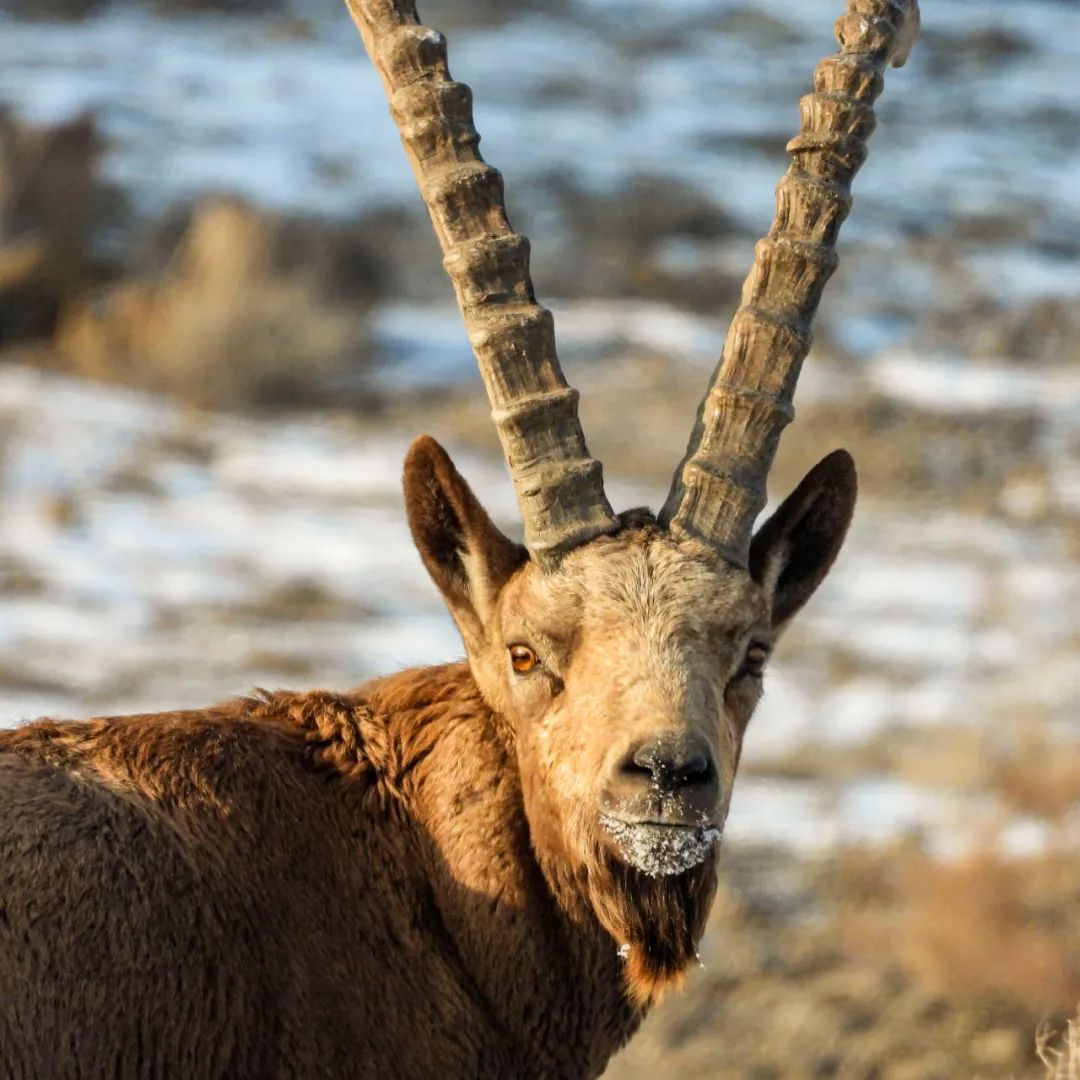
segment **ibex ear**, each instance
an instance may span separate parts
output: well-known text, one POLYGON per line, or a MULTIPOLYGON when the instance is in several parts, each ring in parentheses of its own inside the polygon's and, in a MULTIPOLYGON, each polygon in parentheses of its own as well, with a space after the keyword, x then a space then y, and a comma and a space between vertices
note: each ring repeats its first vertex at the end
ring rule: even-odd
POLYGON ((430 436, 421 436, 411 445, 404 464, 404 489, 409 526, 422 560, 443 595, 469 649, 480 646, 484 640, 484 628, 504 584, 527 559, 526 549, 508 539, 496 528, 462 476, 458 472, 444 449, 430 436))
POLYGON ((752 577, 772 593, 772 619, 774 628, 780 629, 797 613, 821 583, 839 552, 852 517, 857 493, 857 479, 853 459, 845 450, 836 450, 814 467, 755 535, 750 549, 750 570, 752 577))

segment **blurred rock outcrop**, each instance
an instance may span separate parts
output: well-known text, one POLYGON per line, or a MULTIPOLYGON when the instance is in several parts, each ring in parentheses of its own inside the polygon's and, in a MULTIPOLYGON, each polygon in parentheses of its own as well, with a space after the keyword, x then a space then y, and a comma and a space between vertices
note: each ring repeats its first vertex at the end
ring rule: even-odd
POLYGON ((36 127, 0 110, 0 350, 35 342, 49 362, 88 376, 173 394, 193 404, 235 407, 315 404, 362 395, 368 349, 367 314, 384 278, 377 243, 364 226, 267 213, 231 198, 211 197, 143 226, 122 215, 124 201, 100 173, 104 142, 93 115, 85 114, 59 125, 36 127), (108 232, 116 260, 100 256, 103 238, 108 232))
POLYGON ((5 0, 0 6, 0 10, 6 10, 20 19, 79 19, 93 14, 106 7, 110 0, 5 0))
MULTIPOLYGON (((120 5, 116 0, 1 0, 0 11, 8 11, 21 19, 81 19, 120 5)), ((220 15, 276 13, 286 8, 286 0, 148 0, 137 5, 166 14, 203 13, 220 15)))
POLYGON ((209 198, 198 204, 180 229, 178 241, 168 257, 156 252, 149 262, 162 261, 160 270, 131 277, 96 297, 74 306, 63 320, 56 342, 64 366, 84 375, 168 393, 196 405, 275 407, 319 403, 359 393, 368 349, 366 315, 377 290, 378 270, 375 258, 347 227, 273 216, 232 198, 209 198))
POLYGON ((552 221, 531 221, 525 199, 523 220, 533 237, 537 283, 543 296, 644 298, 673 303, 691 310, 711 312, 737 298, 744 267, 740 264, 736 274, 716 265, 715 248, 739 239, 741 251, 748 252, 753 241, 739 237, 728 214, 702 191, 676 177, 643 175, 612 191, 595 192, 562 175, 548 176, 542 190, 528 193, 536 204, 548 207, 557 222, 566 223, 562 229, 552 228, 552 221))
POLYGON ((31 339, 50 336, 63 308, 73 297, 104 279, 107 269, 94 250, 94 236, 120 198, 100 177, 99 164, 103 143, 93 116, 87 113, 59 125, 38 127, 21 122, 6 110, 0 110, 0 347, 31 339))

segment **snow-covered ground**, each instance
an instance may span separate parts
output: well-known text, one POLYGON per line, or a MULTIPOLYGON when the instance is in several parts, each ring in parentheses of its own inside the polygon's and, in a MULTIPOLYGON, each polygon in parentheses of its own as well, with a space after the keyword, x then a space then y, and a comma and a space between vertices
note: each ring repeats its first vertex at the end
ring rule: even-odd
MULTIPOLYGON (((415 192, 376 78, 342 4, 294 0, 292 22, 263 16, 163 18, 124 5, 74 23, 22 22, 0 14, 0 98, 31 121, 58 121, 86 107, 99 113, 110 142, 105 168, 146 214, 214 189, 246 195, 260 205, 331 214, 356 214, 384 202, 415 204, 415 192)), ((830 27, 843 6, 838 0, 762 1, 749 6, 739 0, 573 0, 559 16, 512 12, 497 26, 457 26, 450 42, 452 70, 474 88, 486 155, 507 174, 509 192, 558 172, 591 190, 615 191, 635 176, 679 177, 712 197, 742 225, 757 233, 771 218, 773 187, 782 168, 781 146, 797 127, 796 101, 807 88, 815 61, 835 48, 830 27)), ((1031 234, 969 236, 957 255, 989 291, 1077 295, 1080 277, 1061 244, 1075 244, 1079 227, 1080 8, 1063 0, 938 0, 923 13, 924 40, 877 107, 883 127, 857 186, 859 209, 845 229, 846 241, 920 234, 970 216, 1007 219, 1031 234)), ((463 5, 430 0, 421 13, 436 28, 461 15, 463 5)))

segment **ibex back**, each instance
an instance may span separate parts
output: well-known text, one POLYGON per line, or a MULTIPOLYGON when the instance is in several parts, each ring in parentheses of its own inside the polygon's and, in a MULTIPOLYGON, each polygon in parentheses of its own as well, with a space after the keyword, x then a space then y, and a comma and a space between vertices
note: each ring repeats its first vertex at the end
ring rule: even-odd
POLYGON ((525 526, 524 547, 501 535, 439 445, 425 436, 411 447, 403 472, 407 512, 418 551, 461 629, 466 662, 398 674, 347 693, 271 694, 194 712, 63 723, 43 721, 0 735, 0 1077, 596 1077, 656 999, 692 963, 715 889, 717 855, 746 727, 762 691, 763 670, 777 637, 822 580, 840 548, 856 500, 853 462, 839 450, 816 466, 755 536, 752 530, 823 289, 888 62, 902 62, 918 28, 915 0, 852 0, 836 27, 842 51, 818 67, 770 234, 759 243, 743 298, 663 510, 613 513, 577 419, 577 397, 560 372, 550 315, 534 301, 526 241, 508 226, 498 173, 480 159, 468 88, 449 79, 442 36, 419 25, 410 0, 348 0, 354 19, 381 75, 445 256, 489 395, 525 526))

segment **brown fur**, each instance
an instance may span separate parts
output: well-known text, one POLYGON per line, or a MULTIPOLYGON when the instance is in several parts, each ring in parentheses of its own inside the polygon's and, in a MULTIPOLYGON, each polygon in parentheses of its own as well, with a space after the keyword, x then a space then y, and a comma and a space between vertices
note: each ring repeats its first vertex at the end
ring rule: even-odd
MULTIPOLYGON (((273 693, 195 712, 31 725, 0 734, 0 1078, 133 1077, 592 1077, 636 1029, 651 1002, 692 963, 716 885, 716 847, 703 842, 692 866, 660 871, 621 847, 602 818, 613 780, 625 773, 625 747, 656 732, 696 732, 715 763, 707 800, 689 820, 723 828, 744 732, 761 690, 745 667, 749 642, 770 640, 820 580, 839 547, 854 498, 854 477, 846 463, 820 466, 780 510, 755 555, 756 579, 693 542, 676 542, 640 511, 623 517, 623 531, 573 550, 555 571, 543 573, 497 530, 438 445, 421 439, 406 463, 407 504, 416 544, 462 630, 470 663, 411 671, 370 683, 350 695, 273 693), (527 676, 512 670, 507 647, 528 639, 543 659, 527 676)), ((677 801, 657 811, 678 834, 689 811, 677 801)))
POLYGON ((621 994, 619 957, 574 882, 548 882, 533 857, 512 752, 464 665, 408 672, 367 686, 353 696, 277 694, 207 710, 62 724, 45 721, 0 734, 0 1075, 7 1077, 142 1076, 592 1076, 636 1027, 643 1012, 621 994))

